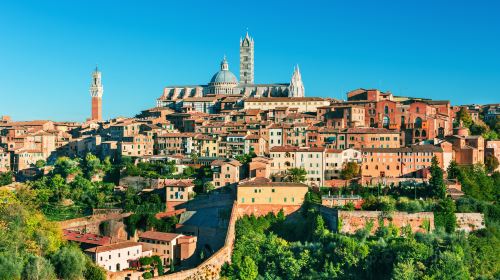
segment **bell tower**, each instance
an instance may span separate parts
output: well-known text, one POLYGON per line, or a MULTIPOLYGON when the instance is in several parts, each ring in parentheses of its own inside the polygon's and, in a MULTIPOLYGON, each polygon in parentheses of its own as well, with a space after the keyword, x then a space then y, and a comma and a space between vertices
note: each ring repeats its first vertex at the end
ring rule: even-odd
POLYGON ((101 121, 102 119, 102 102, 103 88, 101 78, 101 72, 99 71, 97 65, 96 67, 92 74, 92 79, 90 88, 91 98, 91 120, 96 121, 101 121))
POLYGON ((240 39, 240 84, 254 84, 254 39, 249 36, 248 31, 243 39, 240 39))

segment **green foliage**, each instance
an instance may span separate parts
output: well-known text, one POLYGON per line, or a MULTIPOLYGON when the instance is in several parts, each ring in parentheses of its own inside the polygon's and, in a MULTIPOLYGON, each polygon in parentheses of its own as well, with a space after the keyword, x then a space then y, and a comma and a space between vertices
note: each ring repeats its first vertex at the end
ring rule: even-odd
POLYGON ((298 183, 302 183, 306 181, 306 177, 307 173, 305 169, 303 168, 291 168, 287 170, 288 177, 289 175, 290 177, 290 181, 293 182, 298 183))
POLYGON ((437 158, 435 155, 432 159, 432 161, 430 169, 431 177, 429 180, 429 184, 431 192, 431 193, 434 197, 442 199, 445 198, 446 194, 446 186, 444 182, 443 174, 443 170, 439 167, 439 163, 437 158))
POLYGON ((254 261, 253 261, 251 257, 247 256, 246 255, 241 263, 237 268, 238 274, 238 278, 242 280, 253 280, 257 278, 258 274, 258 268, 254 261))
POLYGON ((71 280, 77 280, 82 278, 86 267, 86 259, 80 249, 74 246, 64 246, 57 252, 56 252, 52 258, 52 261, 56 269, 57 275, 61 278, 71 280))
POLYGON ((456 119, 458 122, 462 122, 463 126, 469 128, 472 124, 473 123, 472 118, 469 113, 465 107, 461 107, 459 111, 458 113, 457 111, 456 119))
POLYGON ((44 279, 48 280, 57 279, 54 268, 50 262, 46 259, 42 257, 34 255, 28 256, 28 258, 23 270, 22 274, 22 278, 26 280, 35 280, 44 279))
POLYGON ((436 228, 440 227, 445 229, 446 232, 451 233, 455 231, 456 225, 456 218, 455 214, 456 210, 455 204, 451 198, 446 199, 442 200, 436 206, 434 213, 434 219, 436 228))
POLYGON ((153 264, 153 258, 151 257, 145 256, 147 257, 141 257, 139 260, 139 264, 140 262, 141 266, 149 266, 153 264))
POLYGON ((358 177, 360 173, 360 167, 358 163, 354 162, 349 162, 345 164, 344 165, 341 171, 341 178, 345 180, 349 180, 353 178, 358 177))
POLYGON ((153 274, 151 272, 147 271, 148 272, 144 272, 142 275, 143 278, 145 279, 149 279, 153 278, 153 274))
POLYGON ((457 177, 462 185, 462 191, 466 194, 472 197, 482 200, 489 201, 493 201, 498 200, 500 193, 500 178, 493 174, 493 176, 489 176, 484 166, 480 164, 477 164, 471 167, 459 167, 459 173, 457 177))
POLYGON ((8 171, 10 172, 0 172, 0 186, 2 186, 10 184, 13 182, 13 176, 12 172, 8 171))
POLYGON ((15 279, 13 280, 21 279, 22 266, 21 262, 22 261, 15 257, 16 256, 12 253, 1 253, 0 256, 0 280, 10 280, 15 279))
POLYGON ((162 261, 160 257, 156 255, 152 256, 154 265, 157 269, 158 275, 160 276, 164 274, 164 269, 162 263, 162 261))
POLYGON ((84 278, 87 280, 106 280, 106 273, 104 269, 94 263, 87 257, 86 265, 84 273, 84 278))

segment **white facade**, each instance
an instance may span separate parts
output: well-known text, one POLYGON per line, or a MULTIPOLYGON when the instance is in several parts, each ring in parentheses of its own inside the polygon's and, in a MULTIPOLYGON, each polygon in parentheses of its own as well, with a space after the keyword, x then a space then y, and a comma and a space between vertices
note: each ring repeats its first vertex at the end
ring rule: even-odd
POLYGON ((103 246, 100 246, 95 248, 87 249, 86 252, 90 255, 94 262, 108 271, 115 272, 123 270, 129 268, 129 260, 136 260, 142 257, 147 256, 151 256, 151 251, 143 251, 141 244, 134 242, 123 242, 125 243, 120 243, 103 246))

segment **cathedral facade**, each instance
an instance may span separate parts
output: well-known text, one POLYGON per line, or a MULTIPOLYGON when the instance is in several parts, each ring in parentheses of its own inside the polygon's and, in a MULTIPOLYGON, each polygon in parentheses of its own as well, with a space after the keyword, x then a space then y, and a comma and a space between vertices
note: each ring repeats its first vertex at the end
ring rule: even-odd
POLYGON ((243 99, 251 97, 253 98, 266 97, 304 97, 305 91, 298 65, 294 70, 290 83, 254 84, 254 41, 247 32, 246 36, 240 39, 240 73, 239 82, 235 75, 229 69, 229 64, 225 56, 220 64, 220 70, 213 75, 209 83, 205 85, 193 85, 171 86, 165 87, 163 93, 157 100, 157 107, 169 107, 177 109, 183 106, 182 102, 184 99, 203 98, 209 98, 219 96, 231 96, 243 99))

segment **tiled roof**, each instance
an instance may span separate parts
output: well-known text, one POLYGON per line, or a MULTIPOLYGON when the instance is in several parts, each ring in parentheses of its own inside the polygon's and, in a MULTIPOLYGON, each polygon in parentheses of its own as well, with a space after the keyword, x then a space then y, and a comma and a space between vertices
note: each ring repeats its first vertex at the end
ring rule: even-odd
POLYGON ((156 240, 167 241, 171 241, 183 235, 176 233, 170 233, 154 231, 147 231, 138 235, 140 236, 138 237, 142 238, 156 240))
POLYGON ((131 241, 126 241, 124 242, 107 245, 91 248, 84 251, 95 253, 99 253, 111 251, 121 249, 138 246, 142 246, 140 243, 131 241))

